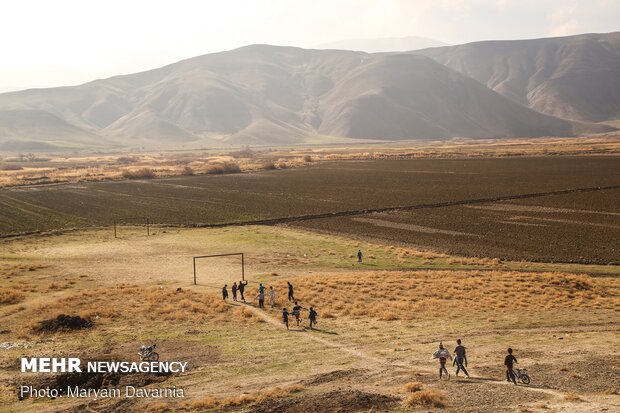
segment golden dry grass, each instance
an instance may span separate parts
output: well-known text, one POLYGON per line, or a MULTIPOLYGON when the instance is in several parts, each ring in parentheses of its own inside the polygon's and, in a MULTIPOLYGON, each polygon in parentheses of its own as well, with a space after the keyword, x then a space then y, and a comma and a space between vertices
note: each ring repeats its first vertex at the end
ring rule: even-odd
POLYGON ((445 395, 441 392, 433 389, 428 389, 415 392, 411 395, 404 401, 404 405, 408 407, 422 406, 427 407, 431 407, 442 408, 446 406, 446 399, 445 395))
POLYGON ((20 303, 24 300, 25 296, 23 293, 16 289, 11 287, 0 287, 0 305, 7 305, 20 303))
POLYGON ((137 169, 150 169, 153 177, 162 177, 216 173, 229 173, 221 164, 230 163, 238 164, 240 172, 297 167, 326 160, 347 160, 465 157, 483 157, 563 155, 612 154, 620 153, 620 134, 611 134, 604 137, 518 139, 502 140, 453 140, 448 142, 418 143, 409 143, 386 145, 375 144, 358 146, 329 147, 299 150, 284 149, 276 150, 254 150, 247 148, 230 152, 205 151, 177 152, 142 152, 129 155, 117 154, 58 155, 7 157, 0 162, 0 187, 124 179, 131 178, 137 169))
POLYGON ((424 386, 423 383, 417 381, 413 381, 413 382, 406 383, 404 386, 404 390, 409 393, 412 393, 417 392, 422 390, 424 386))
POLYGON ((294 385, 285 387, 277 387, 270 389, 232 397, 221 397, 207 396, 195 401, 189 401, 181 405, 181 409, 196 410, 236 407, 262 402, 268 399, 273 399, 285 397, 291 394, 301 392, 304 388, 299 385, 294 385))
MULTIPOLYGON (((30 322, 23 325, 16 325, 15 330, 24 334, 36 327, 42 320, 54 318, 60 314, 76 315, 93 320, 95 328, 101 324, 159 321, 196 324, 208 320, 222 322, 228 322, 233 320, 229 315, 233 308, 222 301, 219 296, 209 293, 201 293, 185 290, 177 291, 173 288, 143 287, 122 285, 115 288, 97 288, 80 291, 69 291, 60 298, 39 304, 34 304, 24 307, 22 313, 17 316, 30 322)), ((236 322, 243 320, 243 317, 237 317, 236 322)), ((248 321, 257 321, 252 318, 248 321)))
MULTIPOLYGON (((392 272, 375 272, 372 278, 346 273, 331 274, 327 277, 305 276, 295 278, 296 298, 306 306, 318 306, 319 316, 326 313, 331 317, 365 318, 370 317, 386 321, 416 319, 425 316, 436 316, 442 314, 451 317, 465 312, 494 313, 499 309, 508 308, 511 302, 518 302, 520 310, 537 312, 543 310, 580 308, 584 310, 602 308, 616 310, 620 308, 620 291, 618 283, 613 279, 554 273, 524 273, 504 271, 436 271, 392 272)), ((274 283, 276 290, 286 291, 285 281, 278 280, 274 283)))
POLYGON ((564 396, 564 398, 566 401, 575 402, 580 402, 584 400, 578 395, 574 393, 569 393, 564 396))

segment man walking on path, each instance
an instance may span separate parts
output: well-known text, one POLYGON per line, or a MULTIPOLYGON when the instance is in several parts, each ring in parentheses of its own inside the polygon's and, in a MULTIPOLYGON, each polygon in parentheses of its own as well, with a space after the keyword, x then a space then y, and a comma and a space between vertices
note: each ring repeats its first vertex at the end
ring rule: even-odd
POLYGON ((270 304, 273 309, 275 306, 275 299, 276 293, 272 286, 271 285, 269 291, 268 295, 270 304))
POLYGON ((237 284, 238 283, 234 282, 232 287, 231 287, 233 299, 233 301, 237 301, 237 284))
POLYGON ((293 285, 289 282, 287 282, 288 286, 288 301, 295 301, 294 296, 294 290, 293 285))
POLYGON ((358 263, 362 263, 362 259, 363 255, 361 251, 362 250, 358 250, 357 257, 358 259, 358 263))
POLYGON ((238 290, 240 295, 241 300, 245 303, 246 301, 244 297, 244 289, 246 285, 247 287, 248 281, 240 281, 238 286, 238 290))
POLYGON ((222 292, 223 300, 227 300, 228 296, 227 285, 225 285, 222 290, 222 292))
POLYGON ((468 371, 466 369, 467 364, 466 349, 461 343, 461 339, 457 339, 457 345, 454 351, 455 356, 453 364, 457 365, 456 366, 456 375, 457 377, 461 369, 469 379, 468 371))
POLYGON ((515 385, 517 385, 516 380, 516 375, 513 370, 513 365, 518 362, 517 361, 516 357, 512 354, 513 352, 512 348, 508 348, 507 350, 507 354, 505 358, 504 364, 506 367, 506 377, 508 382, 512 381, 515 385))

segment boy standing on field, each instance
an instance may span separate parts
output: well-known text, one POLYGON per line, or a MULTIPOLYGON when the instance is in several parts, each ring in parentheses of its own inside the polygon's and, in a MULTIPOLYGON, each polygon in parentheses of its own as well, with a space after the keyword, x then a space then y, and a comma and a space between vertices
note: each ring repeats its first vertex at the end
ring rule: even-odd
POLYGON ((287 282, 288 286, 288 300, 291 301, 295 301, 294 296, 294 289, 293 285, 289 282, 287 282))
POLYGON ((246 285, 247 287, 248 281, 240 281, 238 286, 238 290, 240 295, 241 300, 245 303, 246 301, 244 297, 244 289, 246 285))
POLYGON ((233 301, 237 301, 237 284, 238 283, 234 282, 232 287, 231 287, 233 299, 233 301))
POLYGON ((513 370, 513 365, 518 362, 517 361, 516 357, 512 354, 513 352, 512 348, 508 348, 507 350, 507 354, 504 361, 504 365, 506 366, 506 377, 508 382, 512 381, 515 385, 517 385, 516 380, 516 375, 513 370))
POLYGON ((361 250, 362 249, 358 250, 357 256, 358 260, 358 263, 362 263, 362 259, 363 255, 361 251, 361 250))
POLYGON ((269 293, 268 298, 269 296, 269 301, 272 308, 276 307, 275 306, 275 299, 276 293, 272 286, 270 286, 269 293))
POLYGON ((228 296, 227 285, 225 285, 222 290, 222 292, 223 300, 227 300, 228 296))

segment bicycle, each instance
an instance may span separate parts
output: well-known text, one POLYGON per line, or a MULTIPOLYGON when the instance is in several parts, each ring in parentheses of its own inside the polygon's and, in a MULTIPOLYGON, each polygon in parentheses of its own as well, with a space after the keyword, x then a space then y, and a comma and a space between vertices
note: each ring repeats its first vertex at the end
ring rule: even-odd
POLYGON ((141 361, 158 361, 159 359, 159 354, 155 351, 156 345, 157 344, 153 344, 149 346, 143 345, 140 348, 140 352, 138 353, 141 361))
POLYGON ((518 368, 513 370, 514 376, 515 374, 515 379, 518 379, 522 383, 527 385, 530 384, 531 380, 529 374, 528 376, 527 371, 525 368, 521 369, 518 368))

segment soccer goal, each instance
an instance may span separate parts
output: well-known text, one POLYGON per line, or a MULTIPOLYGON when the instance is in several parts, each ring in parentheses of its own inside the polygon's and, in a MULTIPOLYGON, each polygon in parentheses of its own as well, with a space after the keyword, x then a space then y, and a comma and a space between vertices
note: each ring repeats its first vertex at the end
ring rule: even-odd
POLYGON ((119 238, 118 234, 121 226, 144 226, 146 229, 146 235, 149 236, 150 234, 150 221, 148 217, 129 217, 125 218, 119 218, 114 220, 113 224, 114 234, 114 238, 119 238))
POLYGON ((244 253, 227 253, 223 254, 216 254, 197 256, 193 256, 193 277, 194 285, 197 285, 197 261, 200 260, 220 258, 233 257, 237 256, 240 257, 240 270, 241 280, 245 282, 245 264, 244 253))

